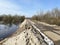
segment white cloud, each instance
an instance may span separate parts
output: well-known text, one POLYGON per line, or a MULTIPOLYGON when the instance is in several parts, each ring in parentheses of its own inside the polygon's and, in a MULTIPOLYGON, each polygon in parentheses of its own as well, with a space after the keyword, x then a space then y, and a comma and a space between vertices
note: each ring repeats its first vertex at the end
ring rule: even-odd
POLYGON ((21 12, 18 10, 21 10, 21 7, 8 1, 9 0, 0 0, 0 14, 16 14, 21 12))
MULTIPOLYGON (((28 17, 28 16, 34 14, 32 13, 35 13, 30 10, 26 10, 24 7, 24 6, 16 4, 19 2, 15 3, 13 1, 9 0, 0 0, 0 14, 19 14, 24 15, 28 17)), ((22 0, 24 1, 21 0, 18 1, 22 1, 24 3, 25 1, 26 5, 28 2, 28 4, 32 1, 30 0, 22 0)))

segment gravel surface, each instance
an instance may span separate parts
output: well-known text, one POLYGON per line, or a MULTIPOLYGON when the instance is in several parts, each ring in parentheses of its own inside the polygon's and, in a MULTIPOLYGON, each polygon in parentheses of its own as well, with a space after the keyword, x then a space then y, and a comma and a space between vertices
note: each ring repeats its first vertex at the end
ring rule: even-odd
POLYGON ((29 24, 29 23, 26 19, 21 25, 20 27, 19 25, 19 28, 12 36, 7 38, 1 42, 0 41, 0 45, 47 45, 44 41, 39 32, 40 31, 38 31, 31 26, 31 24, 29 24))
POLYGON ((44 34, 52 40, 54 41, 55 45, 60 45, 60 31, 59 26, 55 26, 44 23, 40 22, 38 23, 36 20, 35 25, 35 26, 41 30, 44 34))

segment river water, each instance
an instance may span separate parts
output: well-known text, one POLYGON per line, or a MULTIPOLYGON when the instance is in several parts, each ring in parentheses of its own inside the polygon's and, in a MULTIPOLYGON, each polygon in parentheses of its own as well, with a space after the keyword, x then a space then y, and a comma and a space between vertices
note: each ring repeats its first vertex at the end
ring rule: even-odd
POLYGON ((18 25, 14 25, 14 24, 10 26, 8 25, 0 24, 0 40, 1 40, 7 37, 12 34, 18 29, 18 25))

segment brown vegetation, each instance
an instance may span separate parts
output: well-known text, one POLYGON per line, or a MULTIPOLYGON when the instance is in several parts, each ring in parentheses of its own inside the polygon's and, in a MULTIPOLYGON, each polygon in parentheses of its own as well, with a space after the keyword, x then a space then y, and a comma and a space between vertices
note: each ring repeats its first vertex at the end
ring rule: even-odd
POLYGON ((16 16, 6 15, 1 15, 0 18, 0 22, 1 22, 5 24, 18 24, 24 21, 25 17, 26 16, 20 16, 14 15, 16 16))
POLYGON ((40 14, 38 15, 39 14, 32 16, 33 21, 34 20, 36 20, 44 22, 51 24, 53 24, 60 25, 60 10, 57 8, 53 9, 52 11, 48 11, 48 12, 44 14, 40 14))

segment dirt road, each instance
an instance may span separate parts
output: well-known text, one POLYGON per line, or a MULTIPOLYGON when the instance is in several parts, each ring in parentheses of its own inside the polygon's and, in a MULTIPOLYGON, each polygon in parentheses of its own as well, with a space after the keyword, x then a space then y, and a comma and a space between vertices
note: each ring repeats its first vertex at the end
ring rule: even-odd
POLYGON ((38 31, 32 27, 32 25, 27 21, 29 20, 25 20, 19 27, 19 29, 10 37, 6 39, 8 40, 6 40, 1 43, 0 44, 1 45, 47 45, 43 39, 38 31))
POLYGON ((60 29, 56 29, 51 26, 42 24, 42 23, 35 22, 35 24, 34 25, 38 28, 48 37, 52 40, 54 41, 55 45, 60 45, 60 29))
MULTIPOLYGON (((39 29, 42 33, 46 35, 46 37, 47 37, 53 41, 55 43, 53 45, 56 44, 54 45, 60 45, 60 29, 53 28, 53 27, 45 24, 32 21, 30 23, 29 20, 25 20, 19 27, 19 28, 13 35, 9 37, 4 41, 2 41, 2 44, 0 41, 0 45, 47 45, 48 44, 49 45, 49 44, 45 42, 45 39, 44 38, 39 31, 34 28, 31 23, 32 22, 34 22, 33 25, 39 29)), ((48 42, 50 42, 49 40, 48 42)), ((50 45, 51 45, 53 44, 50 44, 50 45)))

